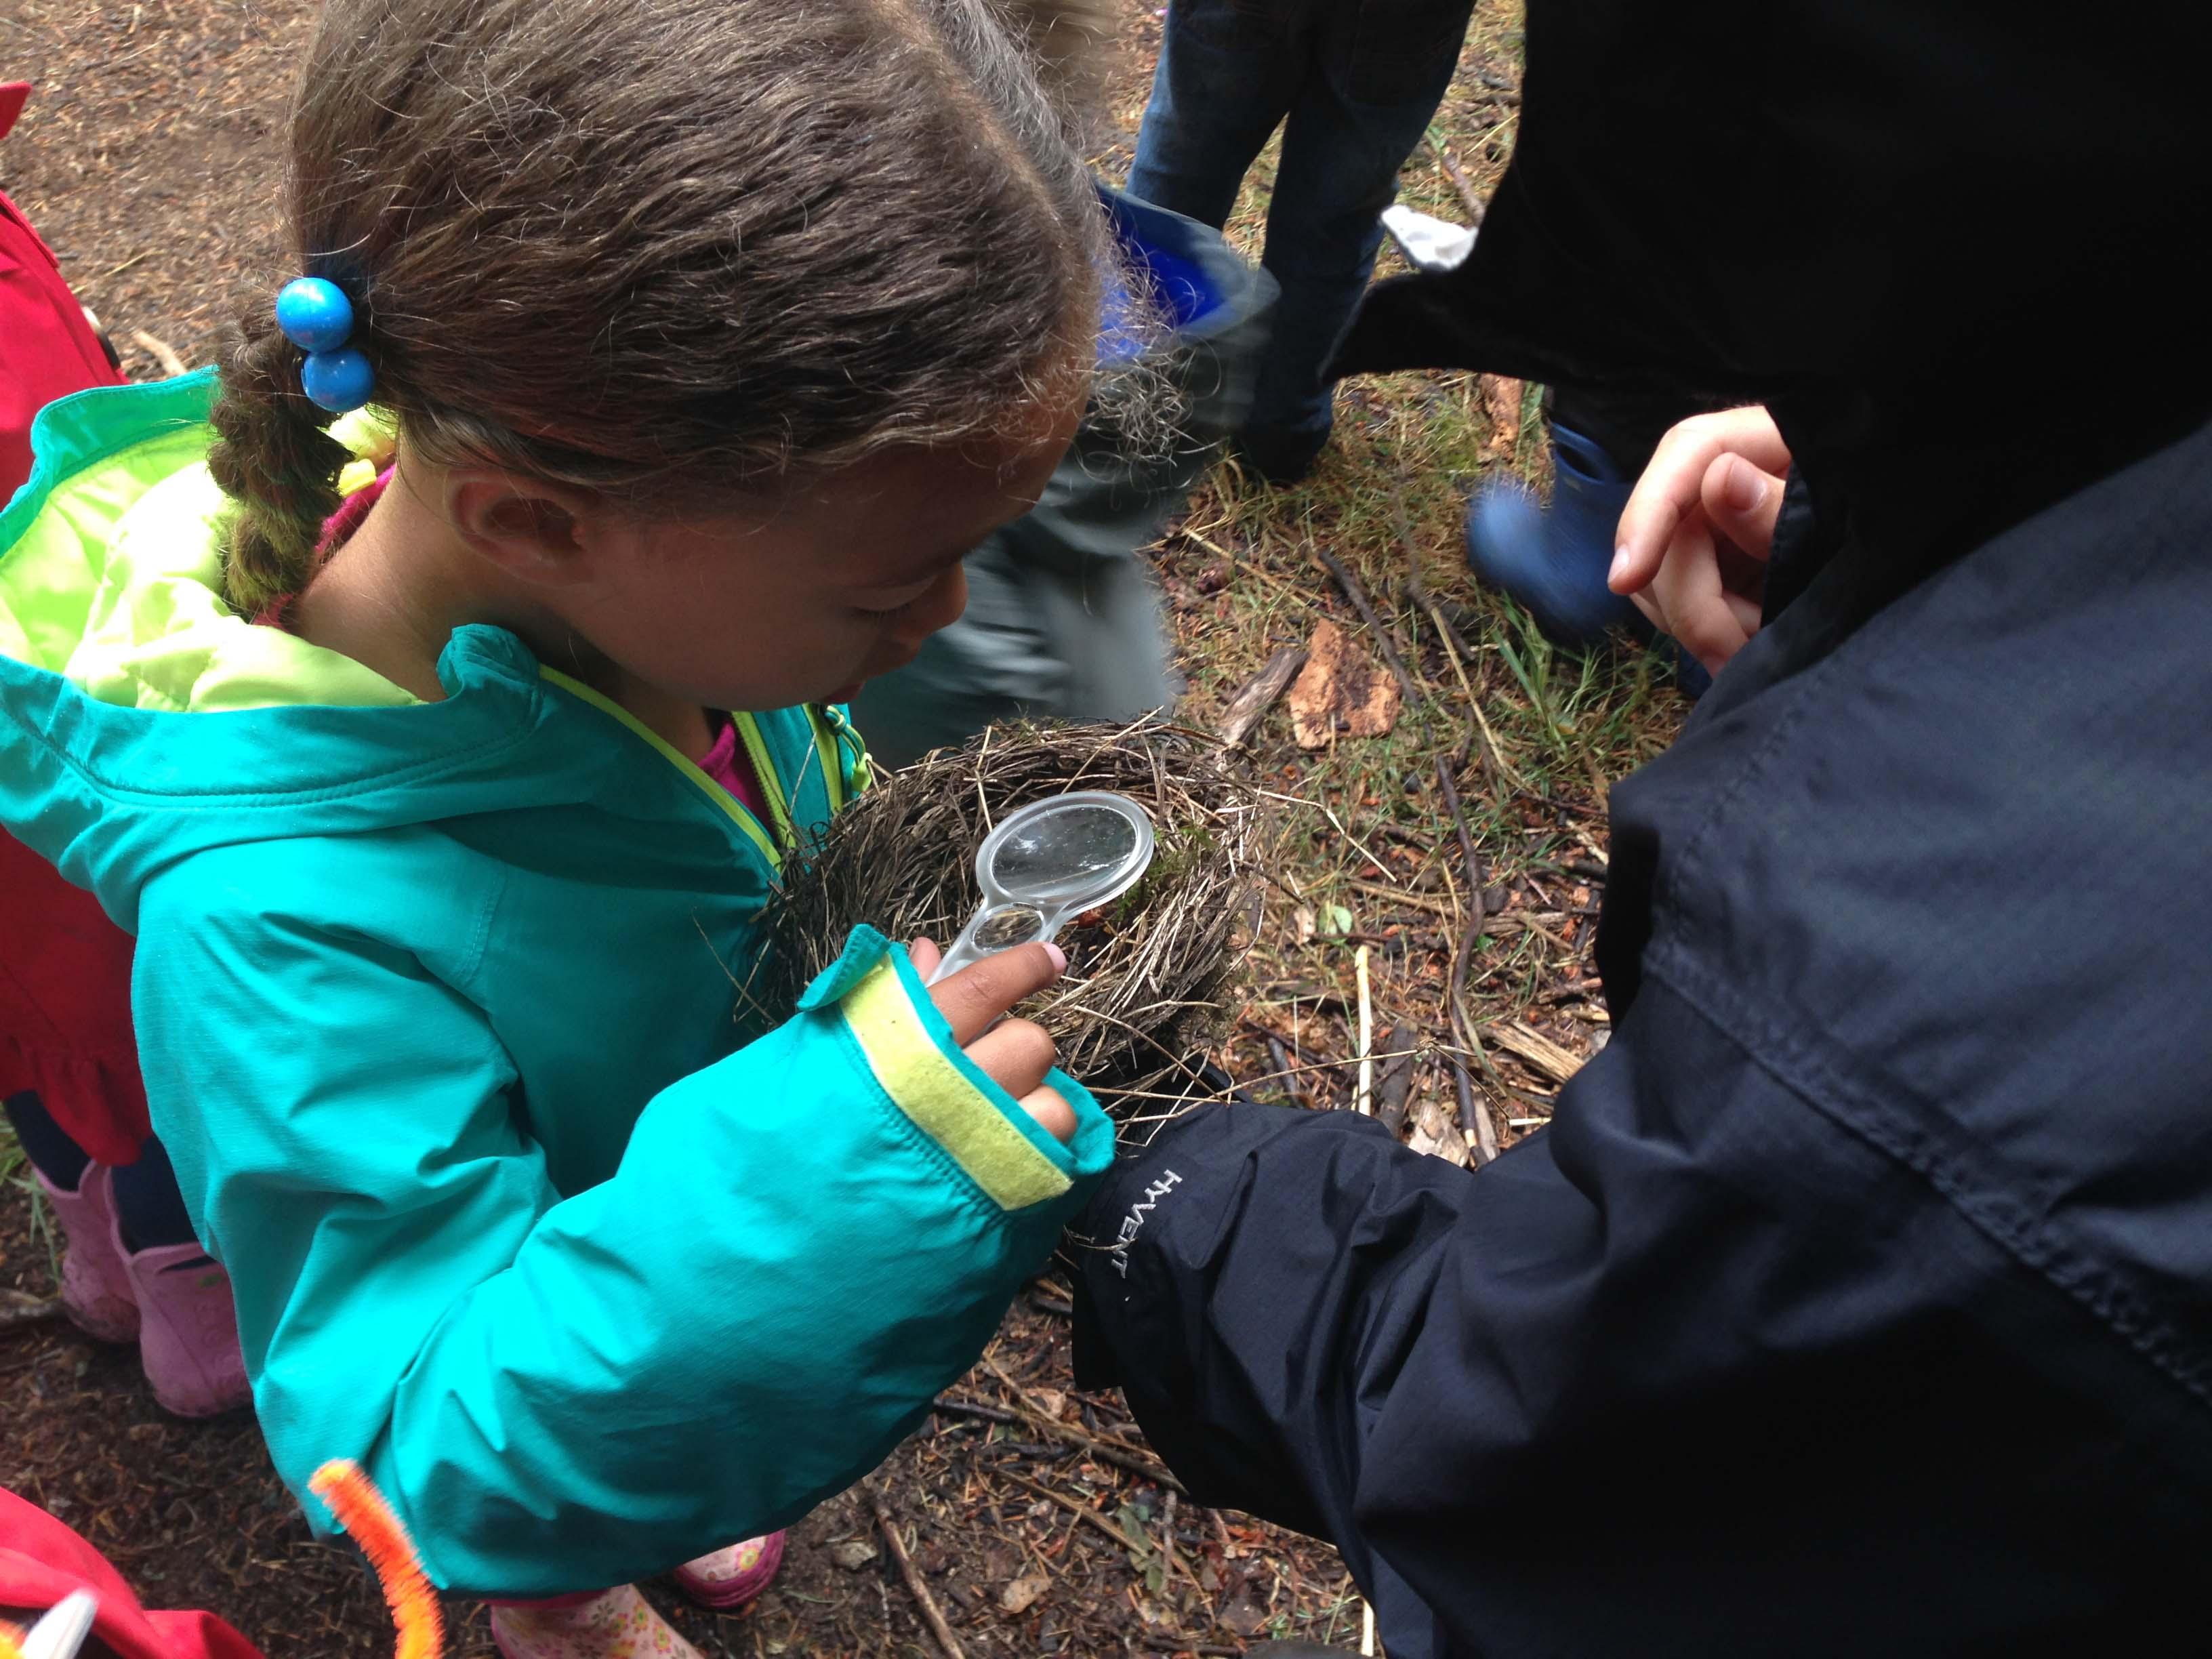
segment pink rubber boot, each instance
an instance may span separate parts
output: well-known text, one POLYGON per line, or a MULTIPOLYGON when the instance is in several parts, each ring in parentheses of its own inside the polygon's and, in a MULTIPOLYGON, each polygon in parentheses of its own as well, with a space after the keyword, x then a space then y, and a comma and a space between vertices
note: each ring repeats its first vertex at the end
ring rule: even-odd
POLYGON ((78 1328, 98 1340, 116 1343, 135 1340, 142 1322, 118 1239, 112 1199, 111 1168, 94 1162, 87 1164, 76 1191, 59 1189, 40 1173, 37 1181, 61 1227, 65 1243, 59 1293, 67 1316, 78 1328))
POLYGON ((757 1597, 775 1577, 783 1559, 786 1534, 780 1531, 732 1545, 687 1563, 677 1570, 673 1577, 678 1587, 694 1603, 724 1612, 740 1607, 757 1597))
POLYGON ((140 1316, 141 1362, 157 1402, 167 1411, 183 1418, 210 1418, 250 1404, 251 1395, 240 1345, 228 1274, 194 1243, 142 1250, 124 1258, 140 1316))

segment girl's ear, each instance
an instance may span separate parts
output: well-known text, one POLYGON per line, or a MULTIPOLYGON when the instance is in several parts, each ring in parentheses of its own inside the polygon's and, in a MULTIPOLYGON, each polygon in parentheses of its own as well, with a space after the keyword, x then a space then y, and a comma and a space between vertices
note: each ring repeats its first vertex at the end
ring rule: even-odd
POLYGON ((470 549, 516 578, 538 585, 568 586, 590 579, 594 529, 605 512, 604 504, 588 492, 490 469, 456 468, 444 475, 444 506, 450 522, 470 549))

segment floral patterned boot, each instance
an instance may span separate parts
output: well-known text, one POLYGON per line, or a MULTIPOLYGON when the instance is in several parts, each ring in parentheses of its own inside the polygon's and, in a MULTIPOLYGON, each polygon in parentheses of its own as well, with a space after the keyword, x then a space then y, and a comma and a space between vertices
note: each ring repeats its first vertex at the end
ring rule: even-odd
POLYGON ((504 1659, 702 1659, 697 1650, 678 1635, 633 1585, 623 1585, 579 1601, 569 1597, 545 1602, 495 1604, 489 1620, 495 1644, 504 1659))
POLYGON ((780 1531, 738 1543, 684 1564, 673 1576, 678 1587, 693 1601, 717 1611, 728 1611, 750 1601, 763 1591, 775 1577, 783 1559, 786 1534, 780 1531))

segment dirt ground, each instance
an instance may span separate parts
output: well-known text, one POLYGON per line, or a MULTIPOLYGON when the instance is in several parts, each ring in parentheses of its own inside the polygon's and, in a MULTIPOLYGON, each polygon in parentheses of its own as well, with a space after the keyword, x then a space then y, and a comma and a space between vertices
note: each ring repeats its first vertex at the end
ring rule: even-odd
MULTIPOLYGON (((1223 1057, 1236 1073, 1320 1109, 1350 1104, 1357 1048, 1353 954, 1369 951, 1377 1028, 1398 1033, 1404 1060, 1382 1068, 1385 1103, 1413 1145, 1467 1164, 1542 1125, 1555 1092, 1605 1029, 1587 954, 1603 876, 1603 788, 1670 738, 1680 709, 1656 660, 1627 650, 1574 664, 1555 658, 1510 608, 1474 590, 1458 556, 1457 514, 1482 477, 1542 472, 1533 390, 1468 375, 1404 375, 1346 388, 1335 444, 1309 485, 1274 491, 1224 469, 1157 552, 1199 723, 1210 722, 1273 652, 1334 622, 1367 650, 1378 641, 1313 555, 1330 550, 1373 598, 1419 690, 1390 732, 1301 750, 1279 709, 1252 738, 1252 766, 1284 803, 1279 885, 1223 1057), (1437 775, 1440 764, 1480 858, 1471 881, 1437 775), (1487 917, 1458 959, 1471 884, 1487 917), (1448 1001, 1456 975, 1473 1030, 1455 1026, 1448 1001)), ((871 1505, 879 1499, 967 1655, 1236 1654, 1264 1636, 1300 1634, 1358 1648, 1361 1607, 1334 1552, 1287 1533, 1178 1500, 1115 1397, 1073 1391, 1060 1292, 1042 1283, 1011 1314, 991 1354, 864 1488, 832 1501, 799 1527, 776 1587, 740 1617, 704 1616, 659 1585, 650 1591, 708 1655, 939 1655, 871 1505)), ((276 223, 282 107, 315 9, 298 0, 0 0, 0 78, 32 78, 40 89, 0 153, 0 183, 40 228, 139 380, 212 361, 223 322, 240 301, 265 306, 285 275, 276 223)), ((381 1652, 391 1638, 378 1596, 351 1559, 313 1541, 270 1469, 252 1418, 188 1426, 155 1409, 130 1351, 104 1349, 52 1321, 0 1332, 0 1480, 86 1531, 155 1605, 212 1607, 281 1659, 381 1652)), ((1452 94, 1402 179, 1402 200, 1462 222, 1504 166, 1517 112, 1518 15, 1514 0, 1482 0, 1452 94)), ((0 1288, 50 1295, 57 1258, 13 1148, 0 1141, 0 1288)), ((1125 168, 1158 42, 1158 10, 1130 0, 1104 170, 1125 168)), ((1261 158, 1231 230, 1255 252, 1273 161, 1261 158)), ((455 1606, 455 1654, 489 1654, 479 1610, 455 1606)))

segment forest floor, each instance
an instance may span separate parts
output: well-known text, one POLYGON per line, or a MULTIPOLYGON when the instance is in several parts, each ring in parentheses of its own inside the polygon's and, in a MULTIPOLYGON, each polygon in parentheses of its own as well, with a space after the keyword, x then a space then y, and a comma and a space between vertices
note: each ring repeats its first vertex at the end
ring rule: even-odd
MULTIPOLYGON (((1379 1097, 1401 1134, 1428 1152, 1471 1164, 1543 1124, 1558 1088, 1606 1032, 1589 952, 1605 875, 1605 789, 1670 741, 1684 711, 1663 659, 1627 648, 1577 659, 1553 653, 1512 605, 1474 588, 1463 563, 1460 519, 1471 488, 1498 473, 1545 482, 1535 389, 1468 374, 1391 375, 1345 385, 1334 444, 1305 484, 1273 489, 1222 466, 1155 553, 1190 687, 1184 717, 1208 727, 1278 650, 1309 647, 1328 623, 1375 675, 1388 636, 1410 684, 1387 731, 1300 748, 1280 706, 1249 738, 1249 763, 1278 805, 1275 893, 1250 958, 1246 998, 1221 1056, 1234 1074, 1319 1109, 1351 1105, 1358 1048, 1358 956, 1364 950, 1380 1066, 1379 1097), (1356 580, 1376 615, 1364 621, 1322 554, 1356 580), (1471 890, 1485 916, 1461 963, 1471 890)), ((881 1471, 799 1525, 776 1586, 742 1615, 716 1619, 647 1587, 707 1655, 941 1655, 883 1535, 892 1526, 967 1655, 1239 1654, 1249 1641, 1296 1633, 1358 1649, 1360 1601, 1333 1550, 1243 1516, 1181 1502, 1115 1397, 1075 1391, 1067 1370, 1066 1304, 1040 1283, 1012 1311, 991 1353, 881 1471)), ((316 9, 306 0, 15 0, 0 13, 0 78, 31 78, 40 90, 0 154, 0 184, 41 230, 138 380, 210 362, 241 298, 264 305, 284 276, 276 227, 283 105, 316 9)), ((280 1659, 383 1652, 390 1631, 376 1593, 349 1557, 313 1540, 270 1466, 252 1418, 184 1425, 155 1408, 130 1351, 106 1349, 50 1321, 0 1331, 0 1480, 85 1531, 155 1605, 212 1607, 280 1659)), ((1401 200, 1463 223, 1503 171, 1518 117, 1520 18, 1515 0, 1481 0, 1451 93, 1401 177, 1401 200)), ((0 1292, 51 1295, 58 1248, 13 1147, 0 1139, 0 1292)), ((1159 11, 1129 0, 1103 172, 1126 170, 1159 39, 1159 11)), ((1231 234, 1258 257, 1273 151, 1254 167, 1231 234)), ((480 1610, 456 1605, 456 1655, 489 1654, 480 1610)))

